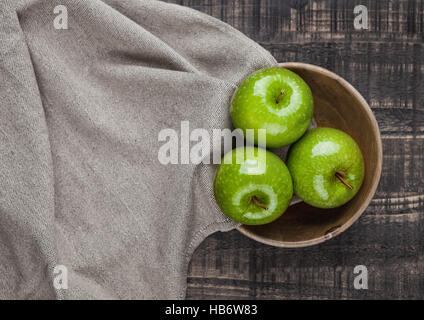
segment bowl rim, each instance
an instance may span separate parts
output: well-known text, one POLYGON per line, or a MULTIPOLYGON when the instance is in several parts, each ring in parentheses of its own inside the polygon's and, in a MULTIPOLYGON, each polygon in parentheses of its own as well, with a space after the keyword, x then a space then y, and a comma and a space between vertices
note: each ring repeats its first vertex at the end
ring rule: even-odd
POLYGON ((283 63, 279 63, 279 67, 301 68, 320 73, 325 75, 337 81, 344 87, 348 89, 363 106, 365 111, 372 122, 372 129, 377 139, 377 155, 375 177, 369 193, 360 207, 352 217, 344 224, 335 230, 327 234, 317 238, 304 241, 293 242, 279 241, 258 236, 252 232, 243 225, 238 226, 237 230, 245 236, 258 242, 276 247, 287 248, 299 248, 317 245, 329 240, 339 235, 348 229, 355 223, 368 207, 374 196, 380 181, 382 169, 382 162, 383 156, 381 135, 377 121, 369 105, 362 95, 345 79, 331 71, 322 67, 306 63, 298 62, 287 62, 283 63))

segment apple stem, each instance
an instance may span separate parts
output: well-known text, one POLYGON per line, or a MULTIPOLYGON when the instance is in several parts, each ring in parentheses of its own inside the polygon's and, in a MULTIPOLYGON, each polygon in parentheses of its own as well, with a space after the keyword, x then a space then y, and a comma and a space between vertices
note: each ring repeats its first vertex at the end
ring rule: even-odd
POLYGON ((268 211, 268 207, 264 206, 259 200, 256 196, 253 196, 251 199, 252 202, 257 206, 267 211, 268 211))
POLYGON ((342 172, 339 171, 335 173, 336 178, 340 180, 340 182, 341 182, 351 190, 352 190, 355 188, 352 186, 344 179, 345 174, 346 173, 342 172))
POLYGON ((284 94, 284 90, 281 90, 281 92, 276 101, 276 102, 278 105, 280 101, 284 94))

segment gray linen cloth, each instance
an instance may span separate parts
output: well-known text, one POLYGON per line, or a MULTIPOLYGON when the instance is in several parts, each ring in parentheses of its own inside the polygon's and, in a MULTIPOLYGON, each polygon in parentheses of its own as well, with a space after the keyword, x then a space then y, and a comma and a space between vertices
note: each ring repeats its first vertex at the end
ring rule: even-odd
POLYGON ((135 299, 184 298, 188 263, 194 250, 204 238, 214 232, 231 230, 236 225, 221 214, 214 201, 212 188, 214 165, 162 165, 158 159, 160 129, 171 128, 179 132, 182 121, 190 121, 190 129, 203 128, 208 130, 231 127, 228 109, 231 97, 238 83, 251 72, 264 67, 275 66, 276 62, 268 52, 225 23, 190 9, 156 1, 132 0, 0 0, 0 299, 135 299), (53 271, 58 264, 68 269, 68 289, 58 289, 52 284, 56 275, 53 271), (56 5, 65 5, 68 15, 68 30, 54 28, 56 5))

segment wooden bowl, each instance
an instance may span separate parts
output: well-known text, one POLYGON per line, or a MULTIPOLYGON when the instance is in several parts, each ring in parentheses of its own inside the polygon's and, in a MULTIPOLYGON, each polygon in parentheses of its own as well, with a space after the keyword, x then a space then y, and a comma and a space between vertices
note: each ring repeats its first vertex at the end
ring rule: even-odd
POLYGON ((362 186, 355 198, 340 208, 325 210, 312 207, 304 203, 300 203, 292 206, 277 220, 271 224, 260 226, 241 226, 237 229, 247 237, 268 245, 291 248, 298 247, 304 247, 318 244, 328 240, 340 234, 350 227, 362 214, 368 206, 374 195, 380 179, 382 164, 382 145, 377 122, 368 104, 358 91, 341 77, 327 70, 317 66, 301 63, 283 63, 279 65, 298 74, 307 82, 311 89, 314 97, 314 105, 315 109, 314 116, 318 126, 337 128, 351 135, 358 144, 363 154, 365 163, 365 178, 362 186))

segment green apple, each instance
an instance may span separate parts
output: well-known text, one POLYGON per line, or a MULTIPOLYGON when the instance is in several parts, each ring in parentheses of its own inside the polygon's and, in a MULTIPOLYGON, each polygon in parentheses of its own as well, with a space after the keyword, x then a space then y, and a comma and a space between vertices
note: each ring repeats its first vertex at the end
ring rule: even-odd
POLYGON ((292 176, 294 185, 294 191, 296 195, 309 205, 320 208, 335 208, 343 205, 352 199, 358 192, 362 184, 364 177, 364 160, 360 149, 354 140, 347 134, 337 129, 320 127, 310 130, 296 143, 291 147, 288 154, 287 165, 292 176))
POLYGON ((224 156, 216 172, 214 183, 214 188, 215 198, 221 210, 232 219, 246 225, 261 225, 269 223, 280 217, 287 209, 291 201, 293 194, 293 186, 290 174, 284 162, 276 155, 264 149, 253 147, 241 147, 231 151, 224 156))
POLYGON ((233 124, 236 128, 242 129, 246 136, 246 129, 254 129, 254 143, 258 145, 258 129, 266 129, 266 147, 273 148, 277 148, 289 145, 298 140, 306 131, 309 126, 313 116, 313 99, 311 91, 309 87, 303 79, 295 73, 283 68, 277 67, 273 67, 256 71, 244 79, 234 94, 231 102, 230 113, 233 124))

